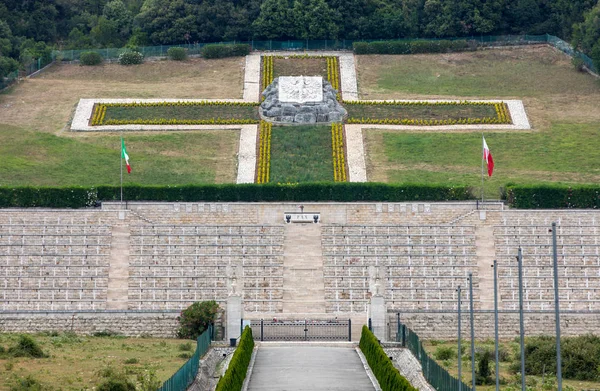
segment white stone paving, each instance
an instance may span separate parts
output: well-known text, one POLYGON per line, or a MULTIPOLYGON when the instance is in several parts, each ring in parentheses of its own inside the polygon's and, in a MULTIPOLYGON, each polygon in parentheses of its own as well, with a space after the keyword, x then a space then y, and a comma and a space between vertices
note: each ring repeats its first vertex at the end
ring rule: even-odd
POLYGON ((340 74, 342 95, 342 99, 351 101, 354 100, 358 100, 358 93, 357 80, 354 56, 353 53, 340 53, 339 58, 340 74))
POLYGON ((362 129, 363 125, 345 125, 346 149, 347 161, 349 170, 348 175, 348 182, 366 182, 367 178, 362 129))
POLYGON ((241 131, 239 144, 238 161, 238 170, 236 183, 254 183, 257 160, 256 151, 256 145, 258 129, 258 126, 254 125, 243 125, 241 131))
POLYGON ((250 102, 258 102, 260 97, 260 79, 261 57, 261 53, 250 53, 246 58, 244 77, 244 83, 243 100, 250 102))

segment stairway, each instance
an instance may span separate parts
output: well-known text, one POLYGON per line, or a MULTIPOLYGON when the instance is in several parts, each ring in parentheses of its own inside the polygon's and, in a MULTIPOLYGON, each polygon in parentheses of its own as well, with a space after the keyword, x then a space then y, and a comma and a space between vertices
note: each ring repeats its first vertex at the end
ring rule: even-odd
POLYGON ((321 228, 319 224, 305 223, 293 223, 285 225, 283 273, 284 292, 283 297, 283 314, 325 314, 325 296, 323 272, 323 261, 321 245, 321 228))
POLYGON ((112 235, 110 259, 109 273, 107 295, 107 310, 128 310, 128 299, 129 253, 130 231, 128 225, 115 225, 112 229, 112 235))
POLYGON ((494 306, 493 268, 492 267, 495 257, 494 234, 492 225, 480 225, 475 228, 477 262, 479 282, 480 309, 485 310, 493 310, 494 306))

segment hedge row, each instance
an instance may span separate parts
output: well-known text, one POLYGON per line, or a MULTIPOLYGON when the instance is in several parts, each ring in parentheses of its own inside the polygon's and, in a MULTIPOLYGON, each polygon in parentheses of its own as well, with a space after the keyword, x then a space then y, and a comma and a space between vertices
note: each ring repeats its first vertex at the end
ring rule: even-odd
POLYGON ((378 340, 368 328, 367 326, 363 326, 359 346, 367 361, 370 367, 378 381, 382 391, 418 391, 412 386, 407 379, 403 377, 395 367, 380 345, 378 340))
MULTIPOLYGON (((386 202, 467 200, 473 198, 469 187, 451 187, 439 185, 364 183, 319 183, 285 184, 219 184, 171 186, 148 186, 130 185, 122 187, 124 200, 137 201, 193 202, 199 201, 222 202, 330 201, 344 202, 363 201, 382 201, 386 202)), ((76 187, 56 188, 16 187, 0 187, 0 207, 33 207, 78 208, 94 206, 98 201, 120 201, 120 186, 100 186, 93 188, 76 187)))
POLYGON ((243 385, 251 358, 254 346, 254 341, 252 335, 252 329, 248 326, 246 326, 240 338, 240 342, 238 347, 235 351, 227 370, 222 378, 220 378, 215 391, 238 391, 242 389, 243 385))
POLYGON ((456 52, 470 50, 474 50, 478 45, 473 41, 457 40, 418 41, 392 41, 354 42, 353 45, 354 52, 357 54, 408 54, 431 53, 437 53, 456 52))
POLYGON ((566 208, 579 209, 595 209, 600 208, 600 186, 578 186, 576 187, 556 185, 507 185, 507 199, 509 204, 512 208, 527 209, 562 209, 566 208))
POLYGON ((209 44, 202 47, 201 52, 202 57, 209 59, 240 56, 245 56, 249 54, 251 49, 249 44, 209 44))

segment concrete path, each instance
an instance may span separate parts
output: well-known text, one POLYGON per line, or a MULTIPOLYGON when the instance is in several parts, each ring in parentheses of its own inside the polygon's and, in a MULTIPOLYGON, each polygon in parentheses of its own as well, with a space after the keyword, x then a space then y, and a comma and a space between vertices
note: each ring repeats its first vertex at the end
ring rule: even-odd
POLYGON ((261 346, 258 351, 252 372, 248 391, 298 391, 302 390, 353 391, 360 391, 375 390, 356 351, 350 347, 329 347, 307 346, 281 347, 269 347, 261 346))

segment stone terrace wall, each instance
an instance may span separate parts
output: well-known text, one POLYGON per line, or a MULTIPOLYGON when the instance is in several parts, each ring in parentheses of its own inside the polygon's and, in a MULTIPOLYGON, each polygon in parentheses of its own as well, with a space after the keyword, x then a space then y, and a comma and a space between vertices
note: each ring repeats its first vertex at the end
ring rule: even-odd
POLYGON ((0 313, 0 332, 25 332, 30 333, 50 331, 70 331, 78 334, 89 335, 103 331, 110 331, 121 335, 135 337, 146 336, 170 338, 175 337, 175 332, 178 326, 177 318, 178 312, 135 313, 131 312, 119 313, 104 312, 100 313, 62 313, 44 312, 40 313, 22 312, 14 313, 0 313))
MULTIPOLYGON (((457 314, 448 312, 442 313, 410 313, 400 313, 401 321, 418 334, 421 339, 444 339, 457 340, 457 314)), ((592 333, 598 334, 600 327, 600 312, 590 313, 561 312, 561 336, 574 336, 592 333)), ((549 312, 526 312, 524 316, 525 336, 550 335, 555 335, 555 320, 554 311, 549 312)), ((511 339, 519 336, 519 312, 499 313, 499 339, 511 339)), ((494 312, 474 313, 476 339, 483 339, 494 338, 494 312)), ((470 339, 470 316, 468 312, 463 312, 461 316, 462 320, 462 339, 470 339)), ((388 313, 388 337, 394 341, 397 327, 396 314, 388 313)))

